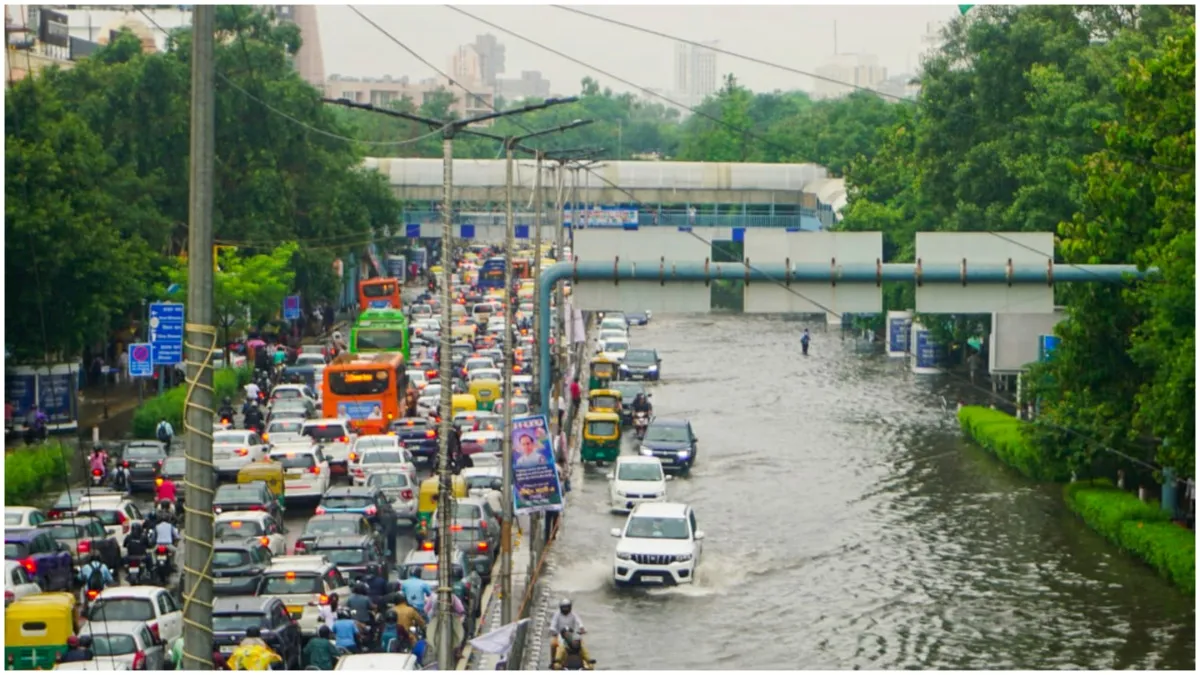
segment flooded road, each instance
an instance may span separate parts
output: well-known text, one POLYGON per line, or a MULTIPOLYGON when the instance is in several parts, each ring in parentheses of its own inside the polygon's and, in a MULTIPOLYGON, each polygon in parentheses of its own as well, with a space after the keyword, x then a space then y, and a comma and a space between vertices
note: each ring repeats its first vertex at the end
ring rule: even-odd
POLYGON ((588 631, 586 642, 600 669, 881 669, 1195 668, 1195 603, 1077 521, 1062 503, 1058 487, 1033 485, 965 441, 938 398, 947 384, 910 375, 899 360, 854 354, 853 342, 816 331, 808 359, 798 356, 801 324, 770 318, 706 315, 655 317, 649 326, 630 329, 633 347, 656 347, 663 359, 663 383, 652 386, 656 415, 690 417, 700 442, 692 476, 669 483, 669 499, 692 504, 707 538, 693 587, 618 592, 611 583, 614 542, 607 533, 624 519, 608 513, 607 469, 573 468, 573 489, 550 583, 555 597, 570 596, 588 631))

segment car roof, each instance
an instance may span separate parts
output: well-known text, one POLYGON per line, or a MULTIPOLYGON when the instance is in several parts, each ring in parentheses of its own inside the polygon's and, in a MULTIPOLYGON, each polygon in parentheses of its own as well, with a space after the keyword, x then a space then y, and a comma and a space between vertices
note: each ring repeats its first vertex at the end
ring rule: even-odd
POLYGON ((224 522, 238 520, 263 521, 270 517, 268 513, 263 511, 234 511, 230 512, 225 512, 216 516, 215 522, 224 522))
MULTIPOLYGON (((490 477, 497 476, 502 476, 502 471, 500 466, 490 466, 488 467, 472 467, 462 469, 460 473, 463 477, 484 476, 490 477)), ((656 458, 646 458, 656 462, 660 461, 656 458)))
MULTIPOLYGON (((342 520, 341 519, 357 521, 364 518, 363 514, 338 512, 339 513, 328 513, 315 515, 308 519, 306 525, 318 519, 342 520)), ((381 471, 373 473, 388 473, 385 471, 381 471)), ((395 471, 399 473, 401 471, 397 470, 395 471)))
POLYGON ((336 669, 343 670, 416 670, 416 657, 412 654, 390 653, 380 653, 376 654, 346 654, 340 657, 336 665, 336 669))
POLYGON ((27 529, 24 528, 20 529, 8 529, 5 533, 5 542, 24 543, 32 539, 41 532, 31 528, 27 529))
POLYGON ((139 585, 135 586, 111 586, 101 591, 99 599, 122 598, 128 598, 149 599, 155 596, 164 589, 156 586, 139 585))
POLYGON ((340 424, 348 427, 348 422, 349 421, 337 418, 321 418, 317 419, 307 420, 304 423, 304 427, 315 426, 340 424))
POLYGON ((681 518, 686 516, 689 507, 688 504, 668 502, 643 502, 635 506, 630 517, 636 516, 681 518))
POLYGON ((332 565, 325 556, 317 555, 293 555, 291 556, 277 556, 273 558, 271 564, 264 573, 277 573, 291 571, 315 572, 332 565))
POLYGON ((632 455, 625 455, 617 457, 617 464, 661 464, 661 462, 658 458, 650 456, 632 455))
POLYGON ((10 506, 12 507, 5 506, 5 513, 16 513, 27 514, 39 511, 36 507, 20 506, 10 506))
POLYGON ((651 423, 652 426, 684 427, 689 426, 690 422, 686 419, 670 418, 662 418, 656 417, 651 423))
POLYGON ((335 535, 322 535, 317 537, 309 546, 310 549, 330 548, 338 548, 353 547, 358 548, 363 546, 371 541, 371 536, 363 534, 355 535, 333 534, 335 535))
POLYGON ((356 496, 369 494, 373 494, 376 488, 367 486, 338 486, 329 488, 322 496, 338 496, 351 495, 356 496))
POLYGON ((263 612, 269 604, 277 600, 272 596, 234 596, 230 597, 217 597, 213 603, 212 614, 225 613, 223 614, 254 613, 263 612))

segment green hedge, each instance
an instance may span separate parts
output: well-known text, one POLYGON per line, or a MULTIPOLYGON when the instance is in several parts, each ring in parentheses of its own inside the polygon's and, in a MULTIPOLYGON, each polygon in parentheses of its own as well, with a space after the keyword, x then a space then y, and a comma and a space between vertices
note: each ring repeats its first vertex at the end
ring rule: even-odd
POLYGON ((74 449, 57 441, 51 441, 39 445, 12 450, 6 454, 4 484, 6 505, 24 505, 29 498, 56 487, 65 487, 69 481, 69 463, 74 454, 74 449))
POLYGON ((1105 479, 1069 483, 1064 489, 1064 497, 1070 509, 1080 515, 1087 524, 1123 549, 1147 563, 1161 574, 1187 593, 1195 594, 1195 536, 1193 532, 1171 522, 1170 516, 1156 505, 1144 503, 1134 495, 1117 488, 1105 479))
POLYGON ((1004 463, 1014 468, 1031 479, 1060 482, 1070 479, 1070 471, 1065 463, 1047 458, 1034 446, 1026 441, 1023 429, 1025 422, 1003 412, 980 406, 964 406, 957 414, 963 431, 977 443, 994 454, 1004 463))
MULTIPOLYGON (((147 401, 135 411, 132 423, 132 431, 135 438, 153 439, 158 423, 165 417, 178 434, 182 434, 184 406, 187 389, 186 383, 173 388, 161 395, 147 401)), ((224 397, 236 398, 242 386, 249 382, 252 374, 249 368, 223 369, 214 374, 214 388, 216 392, 214 411, 224 397)))

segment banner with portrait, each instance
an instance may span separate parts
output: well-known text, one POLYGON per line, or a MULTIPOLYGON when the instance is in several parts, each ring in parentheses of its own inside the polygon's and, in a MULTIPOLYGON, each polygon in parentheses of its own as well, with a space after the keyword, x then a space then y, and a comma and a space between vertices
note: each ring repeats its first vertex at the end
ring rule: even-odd
POLYGON ((549 433, 549 425, 545 414, 513 418, 510 432, 513 451, 512 482, 515 514, 521 514, 562 511, 563 506, 563 491, 559 479, 549 433))

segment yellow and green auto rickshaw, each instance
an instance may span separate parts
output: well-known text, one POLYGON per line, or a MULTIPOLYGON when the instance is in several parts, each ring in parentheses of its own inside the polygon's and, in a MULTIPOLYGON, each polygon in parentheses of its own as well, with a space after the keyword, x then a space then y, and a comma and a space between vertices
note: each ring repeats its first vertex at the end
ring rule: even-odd
POLYGON ((469 393, 476 399, 477 405, 479 410, 491 411, 496 401, 500 398, 502 385, 500 381, 488 379, 479 379, 471 382, 469 386, 469 393))
POLYGON ((63 592, 37 594, 18 599, 5 609, 5 648, 6 670, 47 670, 53 668, 59 655, 67 650, 68 638, 76 633, 75 595, 63 592))
POLYGON ((451 418, 462 412, 479 410, 476 398, 471 394, 453 394, 451 404, 452 407, 451 418))
POLYGON ((590 369, 589 390, 606 389, 609 383, 617 378, 618 362, 600 355, 593 358, 590 363, 590 369))
POLYGON ((264 482, 270 491, 277 499, 280 509, 281 519, 285 508, 285 473, 282 463, 269 460, 262 460, 253 462, 242 467, 237 473, 237 483, 244 484, 259 481, 264 482))
POLYGON ((581 459, 586 463, 602 464, 615 462, 620 453, 621 447, 621 427, 619 414, 612 412, 588 412, 585 417, 583 428, 583 439, 581 447, 581 459))
POLYGON ((620 390, 606 389, 594 389, 589 392, 588 397, 588 412, 610 412, 619 414, 621 409, 622 397, 620 390))
MULTIPOLYGON (((433 475, 421 482, 418 495, 418 508, 416 534, 419 539, 424 539, 429 531, 430 521, 437 508, 439 492, 439 477, 433 475)), ((453 475, 452 480, 453 498, 464 498, 468 495, 467 485, 465 479, 458 475, 453 475)))

